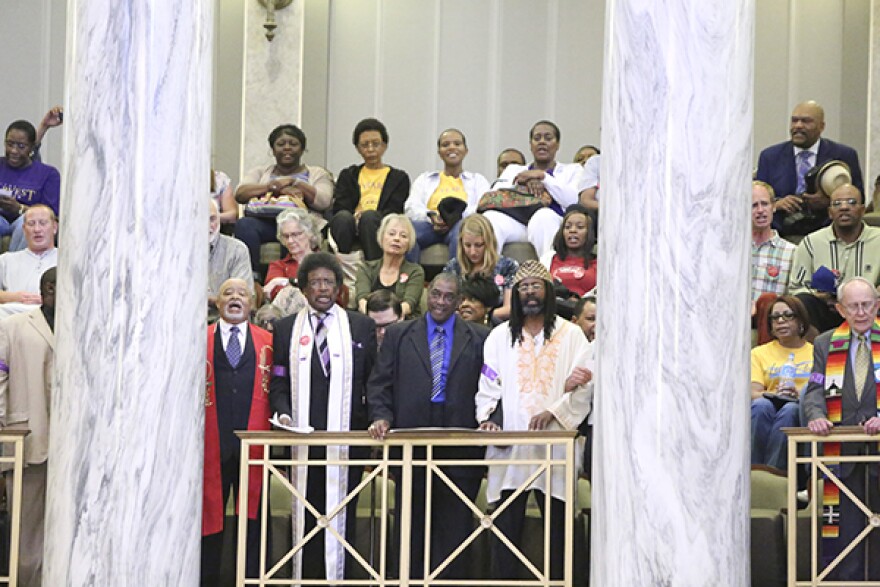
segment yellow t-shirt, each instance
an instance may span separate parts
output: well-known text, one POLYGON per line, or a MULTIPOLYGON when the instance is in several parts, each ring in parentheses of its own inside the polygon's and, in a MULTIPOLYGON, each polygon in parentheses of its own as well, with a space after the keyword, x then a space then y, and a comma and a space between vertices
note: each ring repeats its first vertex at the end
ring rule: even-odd
POLYGON ((751 350, 751 381, 762 384, 768 392, 775 392, 778 386, 780 371, 782 367, 787 361, 790 353, 794 352, 794 363, 796 367, 795 383, 799 392, 805 387, 812 370, 813 356, 813 345, 807 341, 800 349, 793 350, 783 347, 777 339, 751 350))
POLYGON ((378 205, 382 189, 391 168, 386 166, 380 169, 371 169, 364 167, 360 170, 358 178, 361 196, 355 212, 360 212, 372 210, 377 210, 378 205))
POLYGON ((454 197, 467 202, 468 196, 463 185, 462 179, 449 176, 441 172, 439 184, 429 199, 427 206, 428 210, 436 212, 440 201, 448 197, 454 197))

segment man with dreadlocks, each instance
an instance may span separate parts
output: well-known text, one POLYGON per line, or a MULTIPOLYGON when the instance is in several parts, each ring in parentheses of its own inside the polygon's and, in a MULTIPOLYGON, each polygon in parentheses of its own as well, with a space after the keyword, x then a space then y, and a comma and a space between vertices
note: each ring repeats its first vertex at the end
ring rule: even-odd
MULTIPOLYGON (((591 373, 586 364, 592 358, 591 348, 580 328, 556 315, 552 279, 546 268, 537 261, 526 261, 516 273, 510 320, 496 327, 487 338, 484 348, 484 363, 477 396, 477 419, 482 430, 575 430, 588 415, 592 394, 591 373)), ((561 579, 564 556, 564 502, 565 488, 563 471, 556 467, 551 476, 551 512, 544 512, 546 478, 539 476, 505 508, 495 524, 520 551, 528 493, 534 493, 543 515, 551 515, 550 533, 551 577, 561 579)), ((487 495, 490 502, 504 505, 518 487, 526 482, 537 466, 527 465, 506 465, 500 462, 511 459, 542 459, 546 457, 544 447, 530 446, 488 447, 486 459, 500 461, 489 468, 487 495)), ((493 579, 515 578, 523 566, 516 555, 501 541, 495 541, 492 562, 493 579)), ((565 458, 560 447, 554 450, 553 459, 565 458)))

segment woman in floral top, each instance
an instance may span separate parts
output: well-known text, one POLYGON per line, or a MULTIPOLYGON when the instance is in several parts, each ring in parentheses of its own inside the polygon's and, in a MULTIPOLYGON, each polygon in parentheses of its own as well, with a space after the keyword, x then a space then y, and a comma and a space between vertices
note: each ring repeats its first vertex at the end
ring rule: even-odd
POLYGON ((462 220, 457 256, 449 261, 444 270, 458 274, 465 280, 478 275, 491 279, 501 292, 499 307, 494 310, 491 317, 496 321, 503 321, 509 319, 511 304, 511 294, 514 276, 519 266, 515 260, 499 255, 497 251, 497 241, 491 225, 481 214, 474 214, 462 220))

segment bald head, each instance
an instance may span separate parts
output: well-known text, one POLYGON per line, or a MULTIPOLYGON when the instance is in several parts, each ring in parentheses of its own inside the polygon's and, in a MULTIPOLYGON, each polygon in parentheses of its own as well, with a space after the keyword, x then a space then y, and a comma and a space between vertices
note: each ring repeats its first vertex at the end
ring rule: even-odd
POLYGON ((792 143, 797 147, 804 149, 808 149, 814 145, 819 139, 825 127, 824 114, 824 109, 816 102, 811 100, 799 104, 795 107, 791 115, 790 132, 792 143))

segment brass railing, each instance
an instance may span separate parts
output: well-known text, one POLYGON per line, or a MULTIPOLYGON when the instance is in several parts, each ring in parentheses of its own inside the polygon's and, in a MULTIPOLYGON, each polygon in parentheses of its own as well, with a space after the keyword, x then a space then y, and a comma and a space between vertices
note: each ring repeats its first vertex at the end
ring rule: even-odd
MULTIPOLYGON (((0 446, 5 447, 0 459, 0 465, 5 471, 9 468, 1 465, 12 465, 13 480, 12 494, 7 496, 9 528, 8 574, 0 577, 0 583, 12 587, 17 586, 18 582, 19 539, 22 492, 22 479, 24 459, 24 439, 30 430, 12 427, 0 430, 0 446), (11 456, 5 449, 8 445, 12 447, 11 456)), ((6 482, 1 476, 0 481, 6 482)))
POLYGON ((510 585, 556 587, 573 586, 573 541, 577 474, 575 470, 575 433, 562 431, 528 432, 481 432, 462 430, 430 430, 392 431, 383 442, 372 440, 366 432, 296 434, 285 432, 241 432, 241 463, 239 513, 247 512, 248 472, 250 466, 262 467, 263 494, 260 521, 260 560, 258 577, 245 577, 247 515, 239 515, 236 585, 330 585, 328 580, 286 578, 280 576, 282 570, 314 533, 297 543, 269 568, 266 561, 267 545, 268 488, 272 477, 278 478, 290 494, 292 502, 309 502, 287 479, 283 467, 335 465, 367 467, 367 472, 354 490, 342 499, 340 504, 318 521, 319 525, 332 533, 369 577, 334 581, 334 585, 416 586, 433 585, 510 585), (482 511, 447 478, 442 469, 449 466, 488 466, 493 464, 526 465, 536 468, 524 483, 493 511, 482 511), (484 532, 507 545, 533 576, 526 580, 438 579, 440 573, 484 532), (477 522, 469 537, 443 561, 430 568, 431 476, 442 480, 474 514, 477 522), (543 558, 536 566, 495 527, 495 519, 508 503, 523 493, 535 480, 539 480, 545 496, 543 558), (328 523, 371 483, 379 483, 381 495, 378 505, 378 561, 368 560, 328 523), (563 472, 565 487, 565 551, 562 579, 550 577, 550 482, 559 471, 563 472), (500 461, 434 458, 433 448, 456 446, 523 446, 542 446, 544 458, 500 461), (271 447, 305 447, 310 446, 374 446, 373 458, 344 460, 297 458, 293 449, 290 457, 272 457, 271 447), (426 533, 424 579, 411 578, 409 552, 412 497, 425 500, 426 533), (389 513, 389 476, 393 468, 399 476, 401 501, 399 505, 400 544, 390 545, 389 513), (427 479, 425 496, 411 496, 413 470, 423 468, 427 479), (387 563, 389 550, 398 547, 399 567, 387 563), (262 458, 251 460, 248 456, 252 445, 262 447, 262 458), (418 459, 413 453, 422 446, 426 457, 418 459))
POLYGON ((826 443, 839 443, 843 444, 862 443, 880 444, 880 436, 866 435, 860 426, 844 426, 835 428, 828 436, 813 435, 807 428, 788 428, 783 430, 788 436, 788 474, 787 581, 788 587, 811 586, 880 586, 880 581, 835 581, 826 579, 848 553, 874 531, 874 540, 880 540, 880 504, 872 504, 876 511, 870 510, 866 504, 859 500, 828 466, 839 463, 880 463, 880 454, 851 455, 823 455, 821 448, 826 443), (819 533, 822 502, 822 493, 819 489, 821 479, 826 483, 833 483, 861 509, 865 517, 865 529, 851 542, 843 547, 839 555, 823 569, 819 569, 819 533), (797 580, 797 565, 798 540, 797 531, 797 466, 805 464, 809 466, 810 480, 809 493, 811 497, 808 509, 810 528, 810 580, 797 580), (798 456, 800 446, 808 446, 808 456, 798 456))

